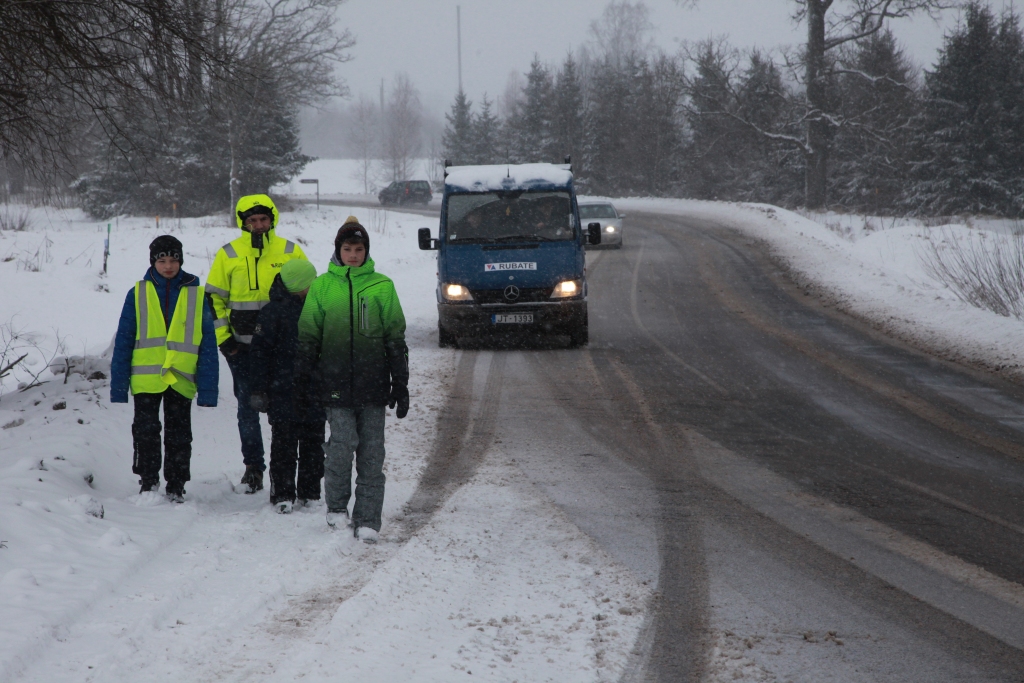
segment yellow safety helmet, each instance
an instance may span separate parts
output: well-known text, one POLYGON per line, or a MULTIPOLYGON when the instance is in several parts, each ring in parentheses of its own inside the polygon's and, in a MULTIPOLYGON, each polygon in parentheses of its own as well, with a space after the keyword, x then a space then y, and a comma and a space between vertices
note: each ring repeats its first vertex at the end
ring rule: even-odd
POLYGON ((241 197, 236 206, 235 216, 238 227, 244 230, 244 225, 245 219, 252 215, 259 214, 263 214, 271 216, 271 227, 275 229, 279 216, 278 211, 272 199, 268 196, 264 194, 256 194, 241 197))

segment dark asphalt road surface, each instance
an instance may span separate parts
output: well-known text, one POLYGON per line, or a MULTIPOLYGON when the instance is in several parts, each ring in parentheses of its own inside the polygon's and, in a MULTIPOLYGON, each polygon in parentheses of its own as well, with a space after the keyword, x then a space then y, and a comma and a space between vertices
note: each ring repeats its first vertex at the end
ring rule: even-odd
MULTIPOLYGON (((588 252, 590 348, 582 349, 463 350, 460 403, 467 406, 472 392, 493 392, 479 418, 442 420, 439 458, 465 480, 492 438, 515 448, 520 465, 580 527, 657 591, 627 679, 647 681, 745 680, 866 681, 1024 681, 1024 389, 906 348, 806 295, 766 258, 763 247, 720 224, 631 213, 623 250, 588 252)), ((445 486, 442 475, 420 498, 425 513, 445 486)))

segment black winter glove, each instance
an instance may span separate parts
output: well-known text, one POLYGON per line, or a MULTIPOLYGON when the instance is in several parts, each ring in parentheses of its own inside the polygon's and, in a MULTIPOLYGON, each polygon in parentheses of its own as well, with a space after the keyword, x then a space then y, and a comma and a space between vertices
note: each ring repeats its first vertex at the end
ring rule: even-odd
POLYGON ((389 408, 396 408, 396 416, 400 419, 404 418, 408 413, 410 405, 409 392, 406 384, 394 383, 392 385, 389 400, 389 408))
POLYGON ((256 412, 264 413, 268 412, 269 402, 267 395, 264 393, 252 393, 250 396, 250 405, 252 409, 258 411, 256 412))
POLYGON ((226 358, 234 355, 238 352, 239 343, 233 338, 230 337, 218 346, 221 352, 226 358))

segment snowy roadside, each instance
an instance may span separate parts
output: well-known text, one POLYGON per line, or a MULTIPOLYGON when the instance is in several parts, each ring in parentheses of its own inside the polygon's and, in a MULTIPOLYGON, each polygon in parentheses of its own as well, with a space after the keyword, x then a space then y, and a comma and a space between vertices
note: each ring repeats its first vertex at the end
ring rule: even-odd
MULTIPOLYGON (((727 225, 768 244, 774 257, 784 264, 802 287, 810 288, 835 306, 870 322, 891 335, 943 357, 988 369, 1018 381, 1024 378, 1024 322, 965 304, 945 285, 927 273, 922 258, 930 248, 930 240, 964 239, 973 234, 976 239, 1007 233, 1006 221, 994 221, 973 227, 960 224, 929 227, 903 224, 887 229, 866 230, 848 225, 826 227, 827 217, 818 222, 795 213, 769 205, 662 199, 613 199, 619 210, 689 216, 727 225)), ((625 239, 629 238, 627 217, 625 239)))
POLYGON ((264 495, 246 496, 233 492, 242 470, 228 369, 222 361, 220 403, 217 409, 193 409, 192 477, 183 506, 169 505, 160 494, 138 494, 137 477, 131 473, 131 406, 110 405, 107 381, 93 374, 109 344, 125 293, 147 269, 149 241, 162 232, 174 232, 185 242, 185 269, 204 279, 217 248, 238 234, 216 218, 163 221, 159 233, 152 219, 121 220, 114 225, 108 277, 98 276, 106 227, 75 212, 31 211, 32 230, 0 233, 0 275, 7 294, 0 303, 0 323, 10 321, 35 339, 31 368, 45 384, 19 393, 17 383, 32 380, 22 369, 6 379, 0 399, 0 612, 0 680, 184 680, 334 678, 341 669, 367 672, 372 679, 400 679, 415 667, 417 680, 449 680, 456 670, 508 680, 608 680, 622 669, 639 628, 648 591, 617 567, 493 451, 479 473, 413 539, 401 545, 388 533, 419 480, 434 439, 436 419, 454 373, 455 352, 436 349, 435 255, 417 250, 415 235, 424 217, 358 208, 305 206, 282 215, 280 234, 297 239, 322 273, 339 223, 352 212, 369 228, 376 267, 394 279, 409 322, 412 410, 404 421, 388 418, 384 542, 370 548, 325 527, 322 506, 285 516, 273 514, 264 495), (90 357, 85 374, 55 375, 44 367, 61 337, 65 354, 90 357))

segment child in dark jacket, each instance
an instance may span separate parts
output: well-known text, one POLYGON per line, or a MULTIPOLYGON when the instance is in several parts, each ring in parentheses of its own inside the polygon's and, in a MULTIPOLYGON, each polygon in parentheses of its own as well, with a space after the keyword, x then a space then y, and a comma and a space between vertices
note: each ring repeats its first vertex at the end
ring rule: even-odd
POLYGON ((133 472, 140 476, 141 493, 158 489, 160 480, 161 450, 159 409, 162 402, 164 413, 164 474, 167 498, 173 502, 183 502, 185 482, 190 481, 191 431, 191 399, 196 398, 200 407, 217 407, 219 363, 212 311, 198 278, 181 270, 183 256, 182 243, 171 235, 157 237, 150 245, 150 267, 145 276, 127 293, 116 334, 111 369, 111 403, 128 403, 129 389, 134 398, 135 417, 132 427, 134 452, 133 472))
POLYGON ((270 302, 261 309, 250 348, 250 361, 253 365, 251 407, 259 412, 267 412, 272 430, 270 461, 270 501, 280 513, 290 513, 295 503, 302 506, 321 497, 321 480, 324 475, 324 457, 325 415, 322 407, 309 390, 308 378, 302 379, 297 376, 295 363, 297 347, 298 322, 309 287, 317 275, 315 267, 308 260, 297 259, 284 263, 269 292, 270 302), (296 485, 296 460, 298 465, 298 476, 296 485))

